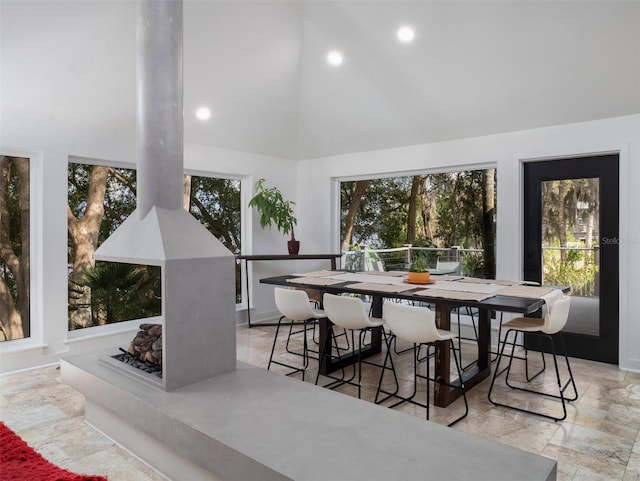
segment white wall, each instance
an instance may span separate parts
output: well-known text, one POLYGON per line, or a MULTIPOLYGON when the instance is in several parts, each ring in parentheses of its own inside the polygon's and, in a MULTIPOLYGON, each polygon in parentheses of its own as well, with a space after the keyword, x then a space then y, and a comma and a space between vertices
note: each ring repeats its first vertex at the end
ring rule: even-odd
POLYGON ((489 165, 497 166, 498 189, 497 222, 497 276, 507 278, 521 278, 523 269, 522 256, 522 161, 607 152, 620 152, 620 305, 620 367, 640 371, 640 319, 633 314, 637 309, 633 303, 634 293, 640 291, 640 228, 635 206, 640 205, 640 191, 634 187, 640 180, 640 115, 624 117, 460 140, 307 160, 300 163, 298 175, 298 200, 300 212, 305 213, 300 218, 299 237, 312 250, 329 251, 338 249, 339 244, 336 179, 366 177, 396 173, 471 167, 478 168, 489 165))

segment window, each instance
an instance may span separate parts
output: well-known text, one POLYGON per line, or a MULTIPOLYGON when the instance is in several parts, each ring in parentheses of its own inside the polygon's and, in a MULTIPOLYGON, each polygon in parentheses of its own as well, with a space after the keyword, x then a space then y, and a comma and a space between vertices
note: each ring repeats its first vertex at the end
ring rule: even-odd
POLYGON ((348 181, 341 182, 341 249, 345 253, 344 265, 347 269, 372 270, 406 269, 413 254, 427 257, 427 267, 435 269, 438 257, 454 257, 460 262, 465 274, 488 277, 495 277, 495 234, 496 176, 495 169, 490 169, 348 181))
POLYGON ((31 337, 30 308, 30 166, 29 159, 25 157, 16 157, 1 155, 0 160, 0 321, 0 341, 6 341, 31 337))
MULTIPOLYGON (((236 179, 230 179, 210 177, 199 175, 185 175, 185 187, 190 193, 189 211, 198 220, 235 255, 239 255, 241 251, 241 181, 236 179)), ((240 303, 242 299, 242 289, 241 268, 240 264, 236 263, 236 275, 235 279, 236 291, 236 303, 240 303)))
MULTIPOLYGON (((68 249, 69 293, 69 330, 79 329, 130 320, 161 315, 161 273, 159 267, 93 261, 93 254, 98 246, 132 213, 136 205, 136 173, 134 169, 93 164, 69 163, 68 172, 68 221, 69 243, 68 249)), ((241 214, 240 209, 240 180, 224 179, 203 176, 185 175, 185 205, 189 204, 189 211, 233 253, 240 253, 241 214)), ((239 264, 236 269, 236 301, 241 302, 241 272, 239 264)))
POLYGON ((80 163, 68 163, 68 249, 69 295, 68 310, 69 330, 78 329, 161 315, 160 267, 107 262, 95 262, 92 257, 96 249, 133 211, 136 205, 136 171, 132 169, 80 163))

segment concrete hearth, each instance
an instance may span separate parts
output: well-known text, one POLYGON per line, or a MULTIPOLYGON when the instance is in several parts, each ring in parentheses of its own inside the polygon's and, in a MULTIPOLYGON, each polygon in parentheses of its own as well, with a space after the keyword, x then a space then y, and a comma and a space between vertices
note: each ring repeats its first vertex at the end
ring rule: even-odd
POLYGON ((110 351, 100 353, 71 356, 61 362, 62 379, 86 395, 86 420, 173 480, 223 481, 276 480, 318 481, 335 480, 406 481, 432 479, 514 481, 552 481, 556 479, 556 461, 437 424, 256 367, 242 364, 234 371, 169 392, 163 392, 135 381, 101 365, 97 358, 108 355, 110 351))

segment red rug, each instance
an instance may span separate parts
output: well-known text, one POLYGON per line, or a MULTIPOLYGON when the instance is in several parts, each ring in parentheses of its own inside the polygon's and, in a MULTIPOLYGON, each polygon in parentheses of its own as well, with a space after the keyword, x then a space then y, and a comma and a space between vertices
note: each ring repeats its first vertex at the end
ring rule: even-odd
POLYGON ((0 481, 107 481, 107 477, 75 474, 52 464, 35 451, 17 435, 0 421, 0 481))

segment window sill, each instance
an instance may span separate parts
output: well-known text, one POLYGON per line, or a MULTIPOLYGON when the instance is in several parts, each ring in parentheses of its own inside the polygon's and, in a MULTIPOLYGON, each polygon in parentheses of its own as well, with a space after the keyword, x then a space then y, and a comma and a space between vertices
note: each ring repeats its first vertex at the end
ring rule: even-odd
POLYGON ((29 339, 19 339, 7 341, 3 341, 0 345, 0 354, 7 354, 20 353, 45 349, 48 347, 48 344, 35 340, 27 338, 29 339))

